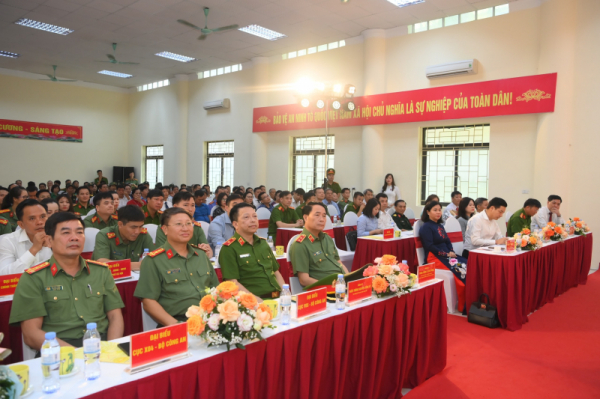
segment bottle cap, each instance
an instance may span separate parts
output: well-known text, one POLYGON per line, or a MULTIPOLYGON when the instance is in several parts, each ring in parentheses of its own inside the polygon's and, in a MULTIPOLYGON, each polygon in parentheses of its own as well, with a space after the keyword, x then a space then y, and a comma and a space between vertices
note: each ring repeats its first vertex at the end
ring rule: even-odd
POLYGON ((145 247, 144 252, 149 252, 149 250, 150 249, 146 248, 145 247))
POLYGON ((88 323, 87 325, 87 329, 90 330, 95 329, 97 328, 97 324, 95 323, 88 323))
POLYGON ((289 289, 289 285, 288 284, 284 284, 283 287, 283 289, 289 289))
POLYGON ((221 242, 217 242, 217 245, 221 245, 224 243, 221 242))
POLYGON ((403 260, 402 262, 403 264, 407 264, 407 260, 403 260))
POLYGON ((47 332, 45 335, 45 339, 48 340, 52 340, 56 338, 56 333, 54 332, 47 332))
POLYGON ((341 278, 343 278, 343 274, 338 274, 338 279, 341 278))

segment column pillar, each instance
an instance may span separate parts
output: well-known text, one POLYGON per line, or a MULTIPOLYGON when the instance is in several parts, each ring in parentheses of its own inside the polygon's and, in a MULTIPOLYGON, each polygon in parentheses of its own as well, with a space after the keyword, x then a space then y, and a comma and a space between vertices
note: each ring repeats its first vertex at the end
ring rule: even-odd
POLYGON ((175 157, 175 162, 173 163, 175 170, 171 171, 165 170, 165 181, 187 182, 188 175, 187 172, 188 130, 189 122, 188 123, 189 107, 189 76, 184 74, 177 74, 175 77, 175 84, 178 109, 176 130, 177 130, 176 140, 172 143, 174 146, 173 150, 175 157))
MULTIPOLYGON (((266 133, 252 133, 251 144, 251 153, 253 154, 251 160, 251 168, 250 182, 253 187, 262 184, 267 185, 267 150, 266 133)), ((254 84, 255 88, 263 87, 267 87, 269 83, 269 65, 267 57, 256 57, 252 59, 253 64, 254 84)), ((265 90, 256 90, 253 94, 253 99, 252 103, 254 108, 268 106, 268 92, 265 90)))

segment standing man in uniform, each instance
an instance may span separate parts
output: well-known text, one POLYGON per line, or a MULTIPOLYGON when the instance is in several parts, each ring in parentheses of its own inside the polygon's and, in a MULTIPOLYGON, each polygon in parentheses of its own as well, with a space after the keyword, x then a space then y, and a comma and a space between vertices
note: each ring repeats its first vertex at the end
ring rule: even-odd
POLYGON ((338 252, 333 239, 323 231, 325 227, 327 215, 325 206, 321 203, 308 203, 304 208, 303 214, 305 226, 302 232, 291 246, 291 259, 294 272, 298 274, 299 281, 302 286, 307 286, 312 284, 323 278, 333 274, 346 274, 349 272, 340 260, 338 252))
POLYGON ((123 336, 124 324, 121 309, 124 305, 109 268, 103 263, 83 259, 81 255, 85 241, 84 228, 82 220, 70 212, 60 212, 51 216, 46 223, 45 232, 50 238, 53 255, 48 261, 28 269, 22 276, 16 288, 9 322, 12 326, 20 324, 25 342, 28 346, 39 351, 45 339, 45 332, 56 332, 59 345, 81 347, 87 323, 95 322, 102 340, 114 340, 123 336))
POLYGON ((147 204, 142 207, 143 212, 145 217, 144 224, 153 224, 160 225, 160 217, 163 212, 159 210, 163 207, 163 196, 161 190, 153 189, 148 192, 147 197, 147 204))
POLYGON ((105 177, 103 177, 103 173, 102 170, 97 170, 97 175, 99 176, 94 179, 94 184, 96 184, 99 188, 99 184, 104 183, 108 184, 108 179, 105 177))
POLYGON ((288 191, 283 191, 280 196, 280 204, 272 210, 269 222, 268 235, 275 239, 278 227, 287 228, 303 227, 303 220, 297 218, 297 212, 291 207, 292 197, 291 193, 288 191))
POLYGON ((334 179, 335 171, 333 168, 329 168, 328 170, 327 168, 327 181, 323 184, 322 188, 325 190, 329 188, 334 192, 340 194, 342 190, 339 184, 332 179, 334 179))
POLYGON ((115 260, 131 259, 131 270, 140 270, 140 257, 143 253, 145 249, 153 250, 155 246, 151 237, 143 227, 145 218, 143 213, 139 207, 132 205, 128 205, 118 210, 118 221, 116 226, 108 227, 98 232, 95 239, 95 245, 92 259, 102 262, 107 262, 115 260))
POLYGON ((219 257, 223 278, 237 284, 241 291, 249 292, 260 298, 259 303, 264 299, 278 298, 284 282, 279 270, 279 264, 266 240, 255 235, 259 225, 257 213, 251 205, 243 202, 234 206, 229 213, 236 231, 232 238, 226 241, 220 252, 219 257))
POLYGON ((99 192, 94 198, 94 202, 96 213, 87 216, 83 221, 86 228, 96 228, 100 230, 104 229, 104 228, 117 225, 118 217, 114 213, 114 201, 111 193, 107 192, 99 192))

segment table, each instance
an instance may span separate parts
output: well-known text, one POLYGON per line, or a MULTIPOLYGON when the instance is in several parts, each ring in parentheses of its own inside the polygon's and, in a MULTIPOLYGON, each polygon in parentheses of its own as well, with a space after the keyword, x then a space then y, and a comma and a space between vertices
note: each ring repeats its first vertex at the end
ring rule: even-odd
POLYGON ((520 253, 503 255, 479 250, 469 251, 466 291, 467 310, 471 303, 478 300, 480 294, 485 293, 489 295, 492 304, 497 307, 501 326, 511 331, 519 330, 528 320, 528 315, 548 303, 552 303, 555 297, 580 284, 585 284, 591 265, 593 237, 590 232, 586 236, 574 236, 562 242, 547 243, 538 251, 524 251, 520 253))
POLYGON ((374 259, 387 254, 396 256, 399 262, 406 260, 412 273, 416 273, 416 268, 418 265, 415 242, 412 232, 402 232, 402 236, 398 238, 394 238, 386 240, 361 237, 358 238, 354 257, 352 265, 352 271, 356 270, 368 263, 373 263, 374 259))
MULTIPOLYGON (((117 281, 116 285, 118 289, 125 306, 122 311, 124 322, 124 335, 130 335, 143 331, 141 301, 133 295, 140 275, 132 271, 132 279, 117 281)), ((5 336, 3 341, 0 345, 11 349, 12 353, 5 361, 0 364, 6 364, 18 362, 23 360, 22 339, 22 334, 20 326, 9 326, 9 319, 12 306, 13 296, 0 298, 0 330, 5 336)))
MULTIPOLYGON (((101 376, 99 380, 84 383, 82 372, 74 377, 61 380, 61 390, 52 397, 87 397, 95 399, 140 398, 243 398, 254 399, 287 398, 307 398, 324 397, 332 399, 341 398, 401 398, 401 387, 413 388, 444 369, 446 364, 447 322, 445 297, 442 284, 438 282, 413 291, 410 295, 381 299, 377 299, 338 311, 330 303, 329 313, 283 327, 275 323, 278 329, 265 334, 266 340, 246 345, 246 350, 232 349, 229 353, 220 348, 203 349, 196 346, 190 349, 191 357, 172 363, 168 363, 135 375, 124 373, 125 365, 101 363, 101 376)), ((30 399, 47 398, 40 390, 41 378, 40 358, 24 362, 30 366, 30 378, 35 389, 30 399)), ((83 360, 76 360, 76 365, 82 366, 83 360)))
MULTIPOLYGON (((285 254, 284 256, 276 257, 278 263, 280 267, 279 270, 286 284, 290 284, 289 278, 294 276, 293 269, 291 265, 287 260, 285 254)), ((218 265, 214 265, 216 273, 220 282, 224 281, 223 280, 222 273, 218 265)))

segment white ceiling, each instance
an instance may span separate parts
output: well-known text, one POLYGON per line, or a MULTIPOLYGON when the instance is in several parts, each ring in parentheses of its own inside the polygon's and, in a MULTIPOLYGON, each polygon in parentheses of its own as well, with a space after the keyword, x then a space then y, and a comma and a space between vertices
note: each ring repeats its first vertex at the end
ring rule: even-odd
POLYGON ((386 29, 457 14, 506 3, 513 0, 428 0, 420 4, 399 8, 384 0, 350 0, 347 4, 337 0, 0 0, 0 50, 22 54, 18 59, 0 58, 0 68, 43 74, 52 73, 52 64, 58 65, 57 77, 121 87, 131 87, 172 77, 176 74, 187 74, 248 61, 256 56, 271 56, 360 35, 363 30, 378 28, 386 29), (234 24, 242 26, 257 24, 287 35, 284 39, 272 42, 235 30, 212 34, 204 41, 197 40, 199 33, 176 22, 177 19, 185 19, 199 26, 204 24, 204 6, 211 7, 207 27, 212 28, 234 24), (23 17, 72 29, 74 33, 64 36, 15 25, 15 21, 23 17), (112 53, 111 42, 118 42, 117 59, 121 61, 139 62, 141 65, 116 65, 94 61, 107 59, 105 54, 112 53), (155 56, 160 51, 167 51, 197 58, 195 62, 183 63, 155 56), (131 79, 121 79, 97 74, 102 68, 134 75, 131 79))

